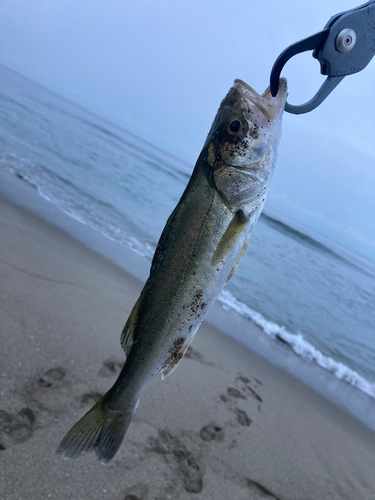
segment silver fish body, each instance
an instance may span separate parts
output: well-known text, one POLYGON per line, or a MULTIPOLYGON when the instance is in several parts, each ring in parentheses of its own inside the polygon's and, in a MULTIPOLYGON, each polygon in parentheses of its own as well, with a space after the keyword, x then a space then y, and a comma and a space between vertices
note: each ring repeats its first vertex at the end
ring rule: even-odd
POLYGON ((222 102, 189 182, 179 202, 165 226, 153 258, 150 275, 131 313, 122 333, 121 343, 126 353, 126 362, 115 384, 67 434, 58 447, 57 454, 66 459, 72 459, 94 450, 101 463, 108 463, 116 453, 123 439, 144 388, 157 373, 161 372, 163 378, 174 370, 186 351, 206 313, 232 275, 243 255, 266 198, 276 161, 277 147, 281 132, 281 120, 286 98, 286 81, 281 79, 278 96, 272 97, 268 88, 262 96, 238 79, 222 102))

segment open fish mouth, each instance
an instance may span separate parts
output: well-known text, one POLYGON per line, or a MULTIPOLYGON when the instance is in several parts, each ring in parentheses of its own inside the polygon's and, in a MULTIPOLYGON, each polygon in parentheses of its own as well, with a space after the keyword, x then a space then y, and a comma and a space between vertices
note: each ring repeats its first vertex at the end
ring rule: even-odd
POLYGON ((267 88, 262 95, 258 93, 250 86, 240 79, 236 79, 233 86, 246 100, 251 105, 255 106, 264 116, 268 122, 274 122, 279 117, 285 106, 287 95, 287 79, 281 78, 279 82, 279 90, 277 95, 273 97, 270 91, 270 87, 267 88))

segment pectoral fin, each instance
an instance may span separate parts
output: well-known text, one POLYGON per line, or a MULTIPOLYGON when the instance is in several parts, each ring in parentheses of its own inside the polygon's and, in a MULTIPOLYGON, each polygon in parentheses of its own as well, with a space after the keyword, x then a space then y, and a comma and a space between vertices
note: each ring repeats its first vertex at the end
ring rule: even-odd
POLYGON ((241 209, 240 211, 236 212, 226 231, 222 237, 215 252, 211 260, 211 265, 215 266, 224 259, 230 252, 234 247, 238 240, 243 230, 249 221, 249 219, 241 209))

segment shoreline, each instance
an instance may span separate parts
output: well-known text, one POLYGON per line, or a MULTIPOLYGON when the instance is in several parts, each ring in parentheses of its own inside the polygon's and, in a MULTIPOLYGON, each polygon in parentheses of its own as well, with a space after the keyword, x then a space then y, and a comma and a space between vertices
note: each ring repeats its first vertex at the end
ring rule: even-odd
MULTIPOLYGON (((208 313, 205 320, 244 345, 267 361, 290 374, 328 400, 357 419, 371 430, 375 431, 375 399, 348 383, 339 379, 323 368, 295 354, 290 347, 286 347, 282 342, 267 337, 261 328, 251 320, 241 316, 231 309, 223 306, 218 299, 208 313)), ((76 220, 53 204, 42 197, 37 193, 36 189, 25 181, 6 171, 0 169, 0 193, 13 203, 32 213, 37 217, 50 223, 62 230, 88 248, 94 251, 134 277, 144 283, 148 276, 150 263, 148 259, 132 250, 110 240, 100 233, 76 220)))
MULTIPOLYGON (((1 240, 0 283, 2 339, 0 438, 0 487, 5 499, 48 498, 97 499, 101 498, 150 500, 195 498, 276 500, 368 500, 375 493, 375 481, 372 464, 375 448, 375 433, 295 378, 208 322, 202 324, 190 350, 174 373, 164 381, 157 376, 146 389, 124 442, 112 463, 107 467, 101 465, 92 454, 74 461, 64 461, 54 455, 55 448, 66 431, 114 381, 124 359, 119 340, 121 329, 142 287, 142 282, 100 254, 97 247, 92 250, 55 224, 55 207, 48 205, 47 222, 39 217, 34 193, 30 192, 14 177, 15 185, 1 188, 12 194, 17 183, 18 206, 4 196, 0 197, 0 224, 1 240)), ((82 236, 90 237, 89 229, 61 214, 61 218, 82 236)))

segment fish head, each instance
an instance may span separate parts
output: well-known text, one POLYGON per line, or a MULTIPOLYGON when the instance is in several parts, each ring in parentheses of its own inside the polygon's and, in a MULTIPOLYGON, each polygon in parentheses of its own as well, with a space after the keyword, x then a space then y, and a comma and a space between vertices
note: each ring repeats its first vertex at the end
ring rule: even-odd
POLYGON ((269 87, 261 96, 242 80, 235 80, 234 84, 222 102, 207 138, 204 149, 214 184, 225 204, 233 210, 237 210, 263 196, 268 192, 269 187, 276 161, 277 148, 281 133, 281 120, 287 96, 287 84, 285 79, 280 79, 279 91, 276 97, 272 97, 269 87))

